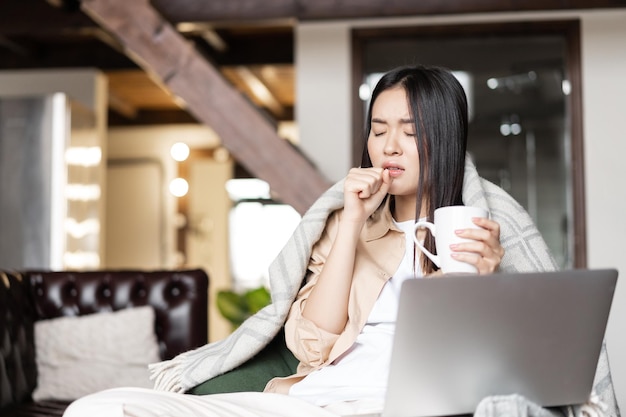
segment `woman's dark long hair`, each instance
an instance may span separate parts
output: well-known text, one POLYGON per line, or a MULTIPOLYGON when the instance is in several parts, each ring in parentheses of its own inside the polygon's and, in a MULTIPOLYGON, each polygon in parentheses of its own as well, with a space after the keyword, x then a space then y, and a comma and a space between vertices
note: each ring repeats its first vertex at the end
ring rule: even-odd
MULTIPOLYGON (((429 221, 433 221, 435 208, 452 205, 462 205, 462 189, 467 141, 468 121, 467 99, 462 86, 450 71, 438 67, 416 66, 406 66, 397 68, 385 74, 376 85, 371 96, 365 127, 365 143, 361 167, 373 167, 368 151, 367 142, 370 134, 373 103, 381 93, 389 89, 401 86, 406 92, 412 117, 415 122, 416 142, 420 166, 415 219, 419 218, 423 200, 426 204, 429 221)), ((434 272, 438 268, 425 256, 421 256, 423 273, 434 272)), ((431 253, 436 253, 433 237, 429 233, 424 244, 431 253)))

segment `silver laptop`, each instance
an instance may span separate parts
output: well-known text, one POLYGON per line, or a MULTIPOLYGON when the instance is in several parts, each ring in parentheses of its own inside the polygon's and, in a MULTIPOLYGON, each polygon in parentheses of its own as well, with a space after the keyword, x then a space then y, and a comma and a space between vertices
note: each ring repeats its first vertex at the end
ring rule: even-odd
POLYGON ((545 273, 499 274, 480 276, 449 276, 433 279, 412 279, 404 282, 401 293, 383 417, 413 417, 472 414, 483 397, 517 393, 542 406, 554 406, 586 402, 591 391, 617 279, 617 270, 576 270, 545 273))

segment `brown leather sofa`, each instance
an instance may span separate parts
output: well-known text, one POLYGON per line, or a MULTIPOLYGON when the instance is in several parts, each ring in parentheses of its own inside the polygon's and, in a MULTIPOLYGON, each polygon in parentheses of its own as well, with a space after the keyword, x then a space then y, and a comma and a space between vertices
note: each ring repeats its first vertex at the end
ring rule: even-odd
POLYGON ((155 330, 162 359, 169 359, 182 352, 206 344, 208 331, 207 315, 209 278, 203 270, 131 271, 55 272, 0 272, 0 417, 61 416, 69 403, 57 401, 33 401, 31 395, 37 384, 37 371, 35 357, 34 321, 66 316, 77 316, 147 305, 154 307, 156 317, 155 330))

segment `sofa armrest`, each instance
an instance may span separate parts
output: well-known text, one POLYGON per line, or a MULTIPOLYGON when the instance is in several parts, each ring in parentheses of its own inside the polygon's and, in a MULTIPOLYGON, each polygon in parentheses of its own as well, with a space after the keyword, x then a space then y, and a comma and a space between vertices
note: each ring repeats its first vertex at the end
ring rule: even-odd
POLYGON ((169 359, 180 353, 206 344, 208 339, 208 290, 209 280, 206 272, 200 269, 192 270, 169 270, 155 271, 119 270, 42 272, 32 271, 24 273, 24 278, 30 287, 37 321, 63 316, 77 316, 106 311, 115 311, 126 308, 149 305, 155 309, 156 317, 155 330, 159 345, 161 359, 169 359))
POLYGON ((27 286, 23 282, 19 274, 8 272, 0 271, 0 409, 28 400, 37 383, 37 372, 35 359, 34 338, 34 314, 27 286))

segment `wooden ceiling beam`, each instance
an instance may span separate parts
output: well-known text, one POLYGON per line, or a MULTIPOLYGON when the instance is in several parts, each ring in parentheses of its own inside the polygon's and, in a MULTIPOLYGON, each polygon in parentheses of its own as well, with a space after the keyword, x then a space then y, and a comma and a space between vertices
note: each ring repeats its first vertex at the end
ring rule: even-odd
POLYGON ((170 23, 163 19, 147 0, 82 0, 81 9, 118 39, 130 56, 145 70, 159 78, 170 91, 185 102, 190 113, 217 132, 223 144, 239 162, 243 164, 254 175, 268 182, 281 201, 292 206, 300 213, 304 213, 321 193, 329 187, 330 183, 310 162, 285 140, 279 138, 272 122, 265 117, 224 79, 220 72, 202 57, 188 40, 181 36, 170 23))
POLYGON ((229 21, 238 22, 266 20, 287 19, 297 17, 297 0, 266 0, 262 1, 254 0, 214 0, 210 1, 200 0, 184 0, 180 1, 162 0, 151 0, 152 5, 171 23, 190 22, 212 22, 229 21))
POLYGON ((237 22, 284 19, 311 20, 322 20, 389 17, 419 15, 454 14, 501 12, 561 10, 575 9, 612 8, 626 7, 625 0, 536 0, 514 1, 490 0, 424 0, 420 1, 412 0, 270 0, 259 1, 255 0, 176 0, 152 0, 153 6, 172 23, 201 21, 208 22, 230 21, 237 22))

